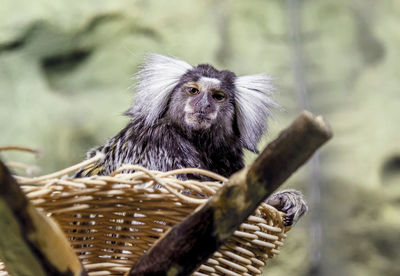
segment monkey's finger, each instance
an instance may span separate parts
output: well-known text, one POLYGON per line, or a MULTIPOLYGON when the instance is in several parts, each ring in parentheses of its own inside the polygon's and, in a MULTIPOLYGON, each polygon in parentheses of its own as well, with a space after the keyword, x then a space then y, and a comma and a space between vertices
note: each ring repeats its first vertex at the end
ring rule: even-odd
POLYGON ((266 202, 268 204, 278 209, 281 209, 279 208, 282 204, 282 197, 273 195, 267 199, 266 202))
POLYGON ((285 226, 290 226, 295 225, 300 218, 306 213, 307 209, 307 207, 304 202, 300 201, 301 202, 297 202, 288 209, 284 217, 285 226))

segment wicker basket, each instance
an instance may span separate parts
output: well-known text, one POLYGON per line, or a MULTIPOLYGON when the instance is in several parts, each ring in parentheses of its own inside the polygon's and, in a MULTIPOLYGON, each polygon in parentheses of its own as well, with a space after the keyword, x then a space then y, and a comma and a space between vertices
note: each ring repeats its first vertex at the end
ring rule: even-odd
MULTIPOLYGON (((50 175, 36 178, 17 178, 27 196, 37 208, 41 209, 56 220, 64 231, 74 249, 90 275, 123 275, 140 256, 145 252, 171 227, 185 218, 217 191, 227 179, 207 171, 195 169, 185 169, 166 172, 149 171, 139 166, 125 166, 108 176, 98 176, 74 179, 66 175, 80 166, 88 165, 87 162, 50 175), (195 173, 205 175, 216 180, 207 182, 190 181, 179 181, 174 174, 195 173), (155 188, 157 182, 161 188, 155 188)), ((286 230, 282 220, 282 214, 268 204, 262 204, 256 211, 215 254, 194 273, 194 275, 255 275, 260 274, 268 259, 279 252, 278 248, 282 245, 286 230)), ((0 262, 0 275, 7 275, 5 268, 0 262)))

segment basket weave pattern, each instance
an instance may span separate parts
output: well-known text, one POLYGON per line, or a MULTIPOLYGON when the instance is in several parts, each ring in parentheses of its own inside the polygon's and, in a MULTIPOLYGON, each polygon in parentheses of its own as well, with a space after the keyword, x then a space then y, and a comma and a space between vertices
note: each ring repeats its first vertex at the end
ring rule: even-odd
MULTIPOLYGON (((185 169, 166 172, 149 171, 139 166, 125 166, 108 176, 98 176, 74 179, 67 176, 68 170, 59 173, 33 179, 17 177, 24 191, 33 204, 56 220, 67 236, 72 246, 91 276, 100 275, 123 275, 141 255, 145 253, 167 230, 190 214, 218 190, 226 179, 210 172, 196 169, 185 169), (179 180, 173 175, 191 173, 203 174, 216 180, 215 181, 201 182, 191 180, 185 181, 179 180)), ((192 275, 255 275, 260 274, 268 259, 279 253, 279 249, 286 235, 281 213, 272 207, 263 203, 256 211, 214 255, 192 275)), ((0 262, 0 275, 7 275, 4 267, 0 262)))

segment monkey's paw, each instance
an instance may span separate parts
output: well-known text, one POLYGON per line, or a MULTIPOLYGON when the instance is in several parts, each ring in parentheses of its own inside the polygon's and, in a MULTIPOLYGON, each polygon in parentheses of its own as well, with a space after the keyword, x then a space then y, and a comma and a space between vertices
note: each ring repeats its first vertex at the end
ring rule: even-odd
POLYGON ((266 203, 274 207, 280 211, 285 212, 284 220, 285 226, 291 226, 295 225, 298 220, 308 211, 308 207, 304 198, 303 194, 299 191, 292 189, 280 191, 271 195, 266 201, 266 203))

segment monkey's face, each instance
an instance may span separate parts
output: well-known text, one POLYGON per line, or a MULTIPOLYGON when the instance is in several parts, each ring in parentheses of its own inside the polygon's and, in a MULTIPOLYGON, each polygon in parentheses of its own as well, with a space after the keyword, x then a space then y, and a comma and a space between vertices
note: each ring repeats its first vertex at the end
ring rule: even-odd
POLYGON ((200 65, 191 72, 183 76, 180 84, 175 91, 171 99, 170 106, 170 113, 173 112, 175 119, 184 124, 187 128, 195 130, 205 130, 217 125, 223 126, 225 130, 232 130, 233 117, 234 111, 232 88, 233 84, 229 82, 230 78, 226 76, 234 73, 223 71, 219 71, 207 65, 200 65))
POLYGON ((195 129, 206 129, 215 123, 221 108, 224 104, 224 101, 228 100, 228 96, 227 93, 221 90, 221 83, 219 79, 205 77, 201 77, 197 82, 186 82, 181 89, 181 93, 184 93, 183 98, 185 98, 184 113, 184 122, 189 126, 195 129))

